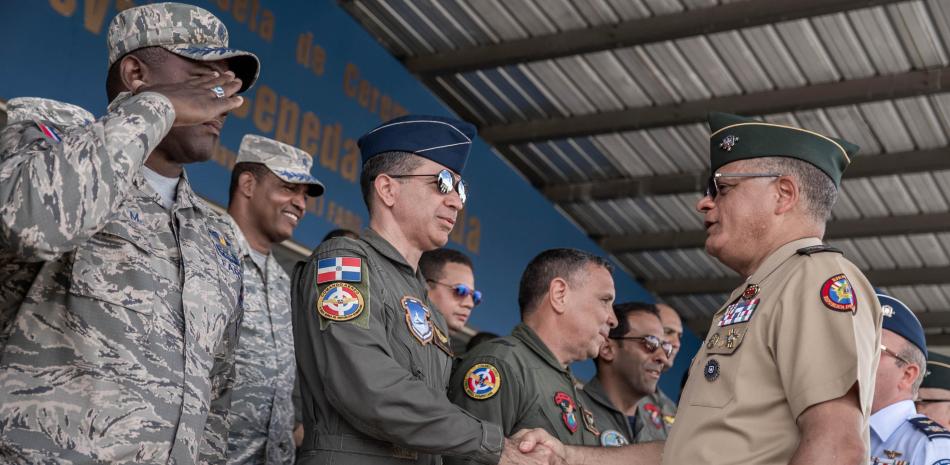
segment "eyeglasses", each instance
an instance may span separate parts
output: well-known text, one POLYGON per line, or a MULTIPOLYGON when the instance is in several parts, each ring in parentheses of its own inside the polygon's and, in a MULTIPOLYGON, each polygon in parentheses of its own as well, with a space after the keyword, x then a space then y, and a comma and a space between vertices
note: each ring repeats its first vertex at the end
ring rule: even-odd
POLYGON ((441 194, 446 195, 454 191, 458 192, 459 198, 464 205, 467 199, 467 183, 460 178, 456 181, 452 172, 447 169, 443 169, 438 174, 415 174, 389 175, 389 177, 394 178, 423 177, 436 177, 435 181, 441 194))
MULTIPOLYGON (((704 195, 709 197, 714 200, 720 195, 722 187, 720 187, 718 180, 722 178, 754 178, 777 177, 783 176, 783 174, 775 173, 715 173, 709 177, 704 193, 704 195)), ((732 187, 730 186, 722 186, 725 187, 732 187)))
POLYGON ((911 362, 886 347, 885 345, 881 344, 880 347, 881 351, 908 365, 912 363, 911 362))
POLYGON ((647 335, 645 336, 639 336, 635 337, 631 336, 619 336, 609 337, 610 339, 619 340, 640 340, 647 352, 652 353, 661 348, 666 356, 669 357, 672 355, 673 347, 672 343, 667 341, 663 341, 657 337, 652 335, 647 335))
POLYGON ((456 295, 461 298, 472 296, 474 306, 478 306, 481 302, 483 296, 481 291, 471 288, 464 284, 457 284, 453 285, 429 279, 427 281, 453 289, 456 295))

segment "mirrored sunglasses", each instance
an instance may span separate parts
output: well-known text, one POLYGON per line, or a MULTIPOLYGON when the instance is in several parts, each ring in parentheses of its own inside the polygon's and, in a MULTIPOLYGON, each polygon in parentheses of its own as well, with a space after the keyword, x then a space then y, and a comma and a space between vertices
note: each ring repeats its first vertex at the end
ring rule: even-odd
POLYGON ((464 205, 467 200, 467 183, 459 177, 457 181, 454 174, 449 169, 442 169, 439 173, 433 174, 413 174, 389 175, 389 177, 396 178, 421 177, 434 177, 440 194, 447 195, 454 191, 458 192, 459 198, 464 205))
POLYGON ((672 356, 673 347, 672 343, 667 341, 662 340, 652 335, 645 336, 618 336, 610 337, 610 339, 619 340, 640 340, 644 348, 648 353, 652 353, 661 348, 664 354, 668 357, 672 356))

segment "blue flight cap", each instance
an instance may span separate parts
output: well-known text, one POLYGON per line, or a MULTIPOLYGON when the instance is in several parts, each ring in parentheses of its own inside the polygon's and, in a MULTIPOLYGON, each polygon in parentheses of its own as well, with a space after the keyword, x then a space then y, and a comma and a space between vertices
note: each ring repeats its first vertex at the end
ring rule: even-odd
POLYGON ((928 353, 924 331, 921 324, 918 319, 908 307, 902 302, 895 298, 879 292, 877 296, 882 307, 883 317, 883 328, 891 331, 899 335, 919 348, 926 359, 928 353))
POLYGON ((363 165, 371 158, 382 153, 394 151, 407 152, 432 160, 450 169, 456 173, 461 174, 470 151, 473 140, 477 133, 475 126, 463 121, 446 117, 423 115, 406 115, 391 120, 364 134, 358 141, 363 165))

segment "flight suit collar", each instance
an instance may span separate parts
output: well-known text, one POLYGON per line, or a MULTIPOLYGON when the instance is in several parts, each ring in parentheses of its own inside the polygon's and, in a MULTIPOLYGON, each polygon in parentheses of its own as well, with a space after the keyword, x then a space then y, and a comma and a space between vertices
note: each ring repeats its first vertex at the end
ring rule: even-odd
POLYGON ((915 406, 912 400, 903 400, 887 406, 870 416, 870 425, 873 432, 880 438, 882 442, 886 442, 890 437, 907 419, 916 415, 917 413, 915 406))
POLYGON ((622 415, 626 416, 624 413, 619 411, 610 400, 606 393, 602 384, 596 376, 595 376, 584 385, 583 390, 594 400, 610 410, 622 415))
POLYGON ((379 253, 387 258, 391 261, 407 268, 412 269, 400 252, 389 242, 375 231, 370 228, 365 228, 361 233, 360 237, 379 253))
POLYGON ((261 269, 251 255, 251 248, 242 230, 233 217, 225 211, 222 215, 229 223, 234 233, 235 241, 242 259, 247 258, 241 262, 245 263, 251 262, 252 266, 258 269, 261 276, 267 276, 270 270, 273 261, 277 262, 272 253, 268 253, 266 257, 266 269, 261 269))
POLYGON ((518 324, 512 333, 512 336, 523 342, 526 346, 552 367, 559 371, 570 375, 569 368, 563 367, 559 361, 531 327, 522 322, 518 324))

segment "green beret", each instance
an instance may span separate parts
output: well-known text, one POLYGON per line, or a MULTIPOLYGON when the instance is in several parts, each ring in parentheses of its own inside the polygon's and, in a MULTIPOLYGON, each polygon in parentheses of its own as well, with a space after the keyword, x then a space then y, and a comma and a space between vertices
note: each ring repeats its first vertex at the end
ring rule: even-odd
POLYGON ((814 165, 830 177, 837 187, 840 183, 843 172, 850 163, 852 156, 858 151, 858 146, 846 141, 830 137, 811 131, 799 128, 765 122, 730 114, 714 112, 709 114, 711 170, 714 173, 725 164, 740 160, 764 157, 789 157, 799 159, 814 165))
POLYGON ((950 389, 950 357, 945 356, 930 350, 928 358, 926 371, 927 373, 920 387, 929 388, 950 389))

